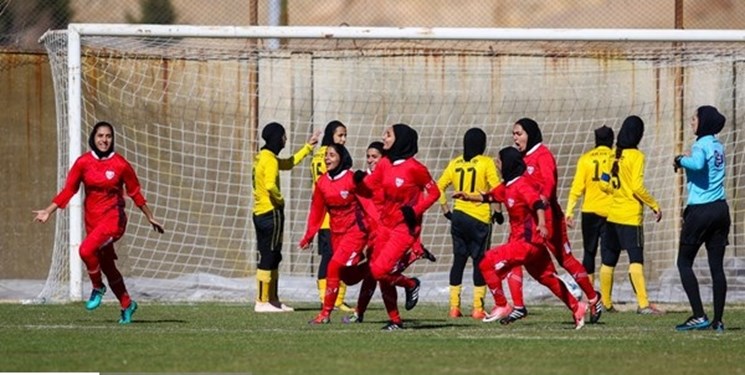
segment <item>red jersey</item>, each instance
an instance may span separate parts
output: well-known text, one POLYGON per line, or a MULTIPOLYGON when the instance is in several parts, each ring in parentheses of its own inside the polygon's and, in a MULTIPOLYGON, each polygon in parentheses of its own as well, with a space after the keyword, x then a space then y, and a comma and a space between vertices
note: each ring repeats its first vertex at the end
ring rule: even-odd
POLYGON ((385 226, 391 228, 404 224, 403 215, 400 208, 407 205, 412 207, 416 215, 418 227, 421 225, 423 213, 438 200, 440 193, 436 183, 432 178, 427 168, 413 157, 400 160, 393 163, 387 158, 382 158, 371 175, 366 176, 361 184, 361 192, 368 197, 373 197, 376 192, 382 192, 381 198, 383 203, 380 214, 381 223, 385 226))
POLYGON ((550 150, 541 143, 534 147, 524 155, 523 159, 526 166, 526 173, 540 185, 540 194, 546 198, 548 202, 557 202, 557 169, 555 159, 550 150))
POLYGON ((133 169, 127 160, 121 155, 114 153, 104 159, 100 159, 91 151, 79 156, 68 174, 64 188, 60 192, 52 201, 59 207, 64 209, 78 190, 82 181, 85 193, 84 210, 86 228, 93 228, 101 222, 125 218, 124 213, 125 204, 124 197, 124 187, 128 196, 132 198, 136 206, 140 207, 147 203, 141 192, 141 186, 133 169))
POLYGON ((537 231, 538 218, 533 206, 541 200, 538 190, 534 184, 523 175, 510 181, 501 183, 489 193, 495 201, 503 203, 507 208, 509 218, 510 228, 509 242, 518 241, 523 241, 538 245, 544 244, 544 240, 537 231))
POLYGON ((306 232, 300 243, 301 247, 309 243, 320 228, 328 211, 330 218, 330 230, 333 235, 342 235, 352 231, 364 231, 364 213, 357 199, 352 170, 345 170, 332 178, 326 172, 318 178, 313 193, 306 232))

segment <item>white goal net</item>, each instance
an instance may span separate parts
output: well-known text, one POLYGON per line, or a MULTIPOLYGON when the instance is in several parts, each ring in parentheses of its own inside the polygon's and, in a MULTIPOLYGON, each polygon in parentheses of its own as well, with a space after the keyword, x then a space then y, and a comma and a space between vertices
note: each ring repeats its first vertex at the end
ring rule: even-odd
MULTIPOLYGON (((520 41, 520 30, 456 29, 437 30, 328 28, 326 33, 313 28, 256 28, 275 38, 249 37, 251 28, 188 28, 188 34, 177 26, 101 26, 94 32, 80 32, 80 70, 68 68, 68 39, 71 33, 87 29, 80 25, 44 36, 54 75, 58 120, 58 186, 63 186, 71 158, 87 149, 68 144, 70 128, 86 140, 93 123, 105 119, 116 126, 116 148, 135 168, 150 206, 167 230, 162 236, 154 233, 141 213, 128 201, 129 224, 126 235, 116 244, 118 263, 134 298, 173 301, 248 301, 254 299, 257 256, 252 220, 251 169, 255 153, 263 144, 258 135, 265 124, 276 121, 285 125, 289 138, 284 157, 300 147, 314 130, 322 130, 331 119, 347 124, 348 146, 358 168, 364 168, 366 145, 380 139, 385 126, 402 121, 419 131, 419 158, 437 179, 449 160, 462 152, 462 138, 467 128, 480 127, 488 133, 487 154, 494 156, 500 148, 512 144, 511 127, 518 118, 531 117, 541 125, 544 142, 558 158, 560 202, 565 205, 578 156, 595 145, 592 130, 605 123, 617 132, 624 117, 635 113, 647 123, 640 149, 646 154, 646 186, 662 205, 664 219, 656 224, 648 208, 645 217, 645 270, 651 301, 685 302, 676 267, 680 215, 685 195, 683 180, 672 171, 673 156, 691 147, 694 137, 687 123, 698 105, 715 105, 728 119, 720 138, 727 148, 727 191, 733 222, 725 263, 731 300, 745 301, 745 279, 739 274, 745 260, 744 135, 745 107, 745 42, 723 42, 716 33, 678 31, 673 38, 627 38, 624 30, 606 32, 607 38, 593 38, 593 31, 524 30, 520 41), (70 126, 69 108, 80 108, 80 125, 70 126), (70 97, 69 82, 80 82, 80 97, 70 97), (359 37, 334 37, 357 32, 359 37)), ((317 301, 315 277, 319 261, 316 250, 300 251, 296 246, 305 229, 311 188, 310 157, 292 171, 280 174, 287 203, 280 295, 290 301, 317 301)), ((435 205, 425 216, 423 244, 438 256, 437 262, 418 261, 409 272, 422 278, 422 301, 447 303, 448 274, 453 255, 448 223, 435 205)), ((66 300, 82 295, 70 278, 70 227, 80 227, 66 210, 58 212, 52 266, 41 297, 50 300, 66 300)), ((616 272, 614 300, 635 301, 626 274, 629 259, 624 252, 616 272)), ((696 262, 703 298, 710 300, 710 280, 703 247, 696 262)), ((543 288, 527 281, 526 299, 535 300, 548 296, 543 288)), ((580 230, 570 230, 575 256, 582 259, 580 230)), ((494 226, 493 245, 506 239, 507 226, 494 226)), ((463 284, 467 295, 471 284, 469 263, 463 284)), ((356 289, 351 287, 346 301, 356 302, 356 289)), ((81 283, 86 295, 90 288, 85 278, 81 283)))

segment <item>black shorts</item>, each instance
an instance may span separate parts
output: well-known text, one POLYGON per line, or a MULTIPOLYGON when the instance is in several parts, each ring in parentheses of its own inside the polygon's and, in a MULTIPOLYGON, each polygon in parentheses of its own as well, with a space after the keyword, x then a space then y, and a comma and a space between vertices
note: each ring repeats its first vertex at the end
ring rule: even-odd
POLYGON ((621 250, 627 250, 630 263, 643 263, 643 251, 644 243, 643 226, 629 225, 607 222, 604 238, 608 251, 604 253, 601 251, 602 263, 606 265, 616 267, 621 250))
POLYGON ((457 210, 453 210, 451 220, 451 232, 453 243, 453 253, 456 255, 469 256, 475 259, 479 259, 490 246, 491 238, 491 224, 487 224, 480 221, 467 214, 457 210))
MULTIPOLYGON (((607 218, 590 212, 581 212, 581 222, 584 252, 589 253, 594 255, 597 254, 597 248, 601 238, 604 235, 607 218)), ((604 240, 601 246, 604 246, 604 240)))
POLYGON ((731 221, 728 204, 724 199, 710 203, 693 205, 688 205, 685 209, 683 215, 683 223, 681 231, 680 240, 680 245, 693 245, 698 247, 705 243, 707 247, 712 246, 724 246, 728 245, 728 237, 731 225, 731 221))
POLYGON ((282 247, 284 221, 285 219, 283 209, 274 209, 274 210, 261 214, 253 216, 253 221, 256 234, 257 248, 260 254, 263 254, 267 252, 280 252, 282 247))
POLYGON ((317 234, 318 254, 324 256, 331 257, 333 252, 332 253, 331 240, 331 234, 330 229, 320 229, 317 234))

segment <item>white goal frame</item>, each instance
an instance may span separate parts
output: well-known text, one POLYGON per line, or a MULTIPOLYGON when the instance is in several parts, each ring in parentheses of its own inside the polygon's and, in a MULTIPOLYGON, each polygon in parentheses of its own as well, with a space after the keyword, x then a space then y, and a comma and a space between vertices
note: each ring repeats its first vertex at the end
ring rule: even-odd
MULTIPOLYGON (((80 156, 82 148, 81 135, 81 36, 188 37, 278 39, 282 38, 335 39, 480 40, 519 41, 614 41, 637 42, 745 42, 745 30, 688 30, 666 29, 516 29, 494 28, 413 28, 375 27, 333 27, 219 26, 154 25, 109 24, 82 24, 72 23, 67 28, 68 98, 67 110, 69 153, 69 166, 80 156)), ((77 253, 83 235, 81 194, 75 194, 69 205, 69 299, 81 301, 83 288, 82 262, 77 253)))

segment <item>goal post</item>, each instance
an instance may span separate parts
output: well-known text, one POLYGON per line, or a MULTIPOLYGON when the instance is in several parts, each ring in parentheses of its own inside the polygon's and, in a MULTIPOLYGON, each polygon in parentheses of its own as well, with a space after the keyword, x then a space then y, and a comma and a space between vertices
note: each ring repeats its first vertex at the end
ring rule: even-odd
MULTIPOLYGON (((462 136, 469 127, 479 126, 488 133, 487 155, 495 156, 498 149, 511 144, 511 125, 520 117, 533 117, 541 126, 545 143, 557 156, 560 202, 564 207, 578 156, 594 146, 591 130, 605 123, 617 132, 624 117, 636 113, 647 123, 640 149, 646 154, 645 185, 661 204, 665 216, 660 224, 645 215, 645 271, 652 301, 684 302, 675 264, 680 215, 684 196, 683 179, 672 172, 671 159, 694 142, 687 121, 699 105, 716 105, 729 119, 720 137, 726 146, 728 167, 727 190, 733 222, 726 262, 728 275, 734 276, 745 259, 743 247, 743 160, 742 119, 745 48, 745 30, 400 28, 352 27, 266 27, 100 24, 70 24, 67 30, 50 32, 41 38, 48 51, 55 84, 58 125, 58 187, 63 185, 68 169, 85 148, 82 141, 95 121, 108 120, 115 126, 117 150, 133 164, 156 216, 166 224, 166 235, 152 234, 147 222, 128 201, 129 229, 116 246, 126 283, 135 297, 171 301, 246 301, 253 298, 257 254, 251 217, 251 168, 262 126, 275 120, 286 125, 289 143, 280 155, 286 157, 330 120, 340 120, 348 126, 348 144, 357 168, 363 168, 366 145, 379 138, 387 124, 409 122, 420 134, 419 158, 437 179, 449 160, 462 152, 462 136)), ((305 229, 311 186, 308 159, 289 172, 281 172, 281 188, 288 201, 280 285, 283 298, 299 301, 317 301, 315 278, 319 255, 295 248, 305 229)), ((83 236, 80 193, 57 216, 52 264, 41 298, 45 300, 81 300, 89 288, 77 251, 83 236)), ((417 262, 410 271, 423 279, 422 297, 425 302, 447 303, 448 272, 453 258, 448 224, 435 205, 425 216, 422 242, 438 256, 438 263, 417 262)), ((625 273, 625 254, 617 270, 614 300, 634 301, 625 273)), ((526 295, 529 300, 543 299, 548 293, 528 280, 526 295)), ((574 256, 581 258, 583 249, 579 230, 570 230, 574 256)), ((494 226, 492 245, 506 240, 507 226, 494 226)), ((463 283, 467 294, 472 284, 469 264, 463 283)), ((710 292, 710 279, 701 279, 703 296, 710 292)), ((354 304, 357 289, 351 287, 347 300, 354 304)), ((729 300, 745 300, 745 296, 731 293, 729 300)), ((698 260, 696 269, 707 270, 705 261, 698 260)))

